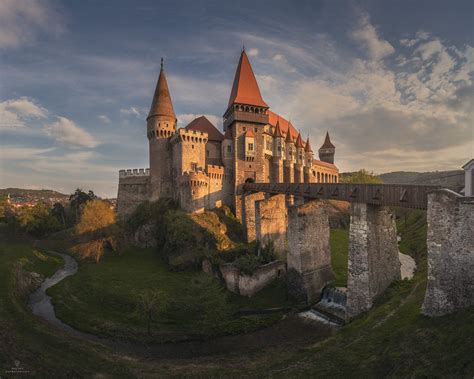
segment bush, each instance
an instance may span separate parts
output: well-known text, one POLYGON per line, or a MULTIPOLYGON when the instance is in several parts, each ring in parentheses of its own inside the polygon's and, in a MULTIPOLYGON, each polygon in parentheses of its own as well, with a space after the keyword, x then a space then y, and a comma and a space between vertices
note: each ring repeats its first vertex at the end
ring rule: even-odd
POLYGON ((39 203, 32 208, 24 207, 19 212, 17 220, 21 228, 28 233, 36 237, 43 237, 48 234, 60 230, 60 224, 49 208, 44 203, 39 203))

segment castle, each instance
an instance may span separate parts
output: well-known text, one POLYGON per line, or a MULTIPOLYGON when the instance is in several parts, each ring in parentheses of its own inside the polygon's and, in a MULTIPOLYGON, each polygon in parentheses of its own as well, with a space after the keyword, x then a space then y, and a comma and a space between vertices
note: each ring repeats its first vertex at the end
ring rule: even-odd
POLYGON ((185 127, 177 129, 177 122, 162 62, 158 80, 147 120, 147 135, 149 142, 149 169, 120 170, 117 205, 117 211, 119 215, 129 214, 141 203, 148 200, 153 201, 164 197, 176 199, 182 208, 189 212, 198 212, 228 204, 239 216, 241 185, 246 182, 305 183, 338 183, 339 170, 334 164, 335 147, 331 142, 328 132, 319 151, 319 160, 315 160, 309 139, 304 142, 301 135, 290 122, 272 111, 263 99, 247 55, 244 49, 239 60, 227 108, 223 117, 224 135, 204 115, 195 119, 185 127))

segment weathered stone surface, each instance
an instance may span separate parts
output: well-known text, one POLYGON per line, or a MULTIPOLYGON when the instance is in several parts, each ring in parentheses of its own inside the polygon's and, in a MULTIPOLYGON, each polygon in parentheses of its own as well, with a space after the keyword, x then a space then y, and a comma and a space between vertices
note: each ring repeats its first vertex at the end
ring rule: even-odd
POLYGON ((276 278, 284 275, 286 271, 284 262, 280 261, 275 261, 259 267, 252 275, 248 275, 241 273, 239 269, 230 264, 222 264, 220 267, 221 274, 226 284, 227 289, 243 296, 252 296, 259 291, 276 278))
POLYGON ((143 175, 141 176, 127 176, 119 178, 119 182, 117 200, 117 211, 118 215, 123 216, 129 215, 131 213, 135 210, 137 206, 150 199, 150 175, 143 175))
POLYGON ((255 241, 256 237, 256 227, 255 223, 256 217, 255 206, 255 202, 259 200, 263 200, 265 198, 265 194, 261 192, 244 195, 242 207, 242 219, 243 223, 246 233, 247 242, 255 241))
POLYGON ((286 203, 285 199, 285 195, 276 195, 264 200, 259 200, 255 202, 256 222, 256 239, 261 242, 262 246, 266 246, 271 241, 273 242, 274 248, 277 255, 282 259, 285 257, 287 249, 287 230, 288 220, 286 203))
POLYGON ((138 227, 133 236, 133 242, 135 246, 143 248, 157 247, 157 242, 156 238, 157 228, 154 223, 148 223, 138 227))
POLYGON ((400 279, 400 262, 398 256, 398 249, 395 217, 388 207, 376 206, 359 203, 351 203, 351 217, 349 239, 348 286, 347 313, 350 318, 370 309, 375 298, 379 295, 395 280, 400 279))
POLYGON ((428 211, 427 215, 428 225, 427 241, 428 255, 428 282, 422 309, 422 313, 431 316, 437 316, 447 314, 459 309, 474 305, 474 197, 463 197, 449 190, 439 190, 428 194, 428 211))
POLYGON ((308 303, 314 302, 320 298, 323 288, 334 278, 331 267, 331 259, 329 237, 329 223, 327 213, 323 203, 318 201, 313 201, 298 207, 290 207, 288 211, 288 254, 287 259, 288 271, 293 270, 298 274, 291 275, 294 279, 289 285, 290 292, 292 290, 294 296, 299 297, 304 293, 308 303))

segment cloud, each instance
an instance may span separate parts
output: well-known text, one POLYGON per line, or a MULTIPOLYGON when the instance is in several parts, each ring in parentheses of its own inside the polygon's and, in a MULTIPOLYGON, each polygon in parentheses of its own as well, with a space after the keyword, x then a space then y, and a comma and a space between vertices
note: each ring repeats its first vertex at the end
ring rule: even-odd
POLYGON ((33 0, 29 1, 19 0, 2 0, 0 3, 0 48, 16 48, 25 44, 30 43, 36 39, 38 33, 45 32, 54 34, 58 34, 64 31, 64 23, 61 16, 51 5, 48 1, 43 1, 33 0))
POLYGON ((6 129, 22 127, 25 127, 28 121, 34 119, 41 119, 46 117, 48 113, 46 109, 37 104, 32 100, 26 97, 22 97, 18 99, 12 99, 0 102, 0 128, 6 129))
POLYGON ((59 142, 67 145, 78 146, 82 147, 93 148, 99 145, 99 143, 93 136, 83 129, 77 126, 73 121, 68 119, 64 117, 58 116, 57 121, 51 124, 47 125, 44 129, 45 133, 59 142))
POLYGON ((100 115, 97 117, 102 123, 106 124, 110 124, 111 122, 110 118, 106 115, 100 115))
POLYGON ((125 116, 134 116, 138 118, 144 117, 146 115, 146 111, 145 108, 135 107, 132 107, 128 108, 124 108, 120 109, 120 115, 125 116))
POLYGON ((368 14, 363 13, 360 18, 359 27, 351 33, 352 38, 361 43, 368 51, 370 57, 374 60, 379 60, 384 58, 389 55, 393 54, 395 51, 394 47, 387 41, 380 38, 375 27, 371 24, 369 18, 368 14))
POLYGON ((222 118, 215 115, 207 114, 181 114, 177 116, 178 122, 178 127, 184 127, 186 126, 192 121, 196 118, 201 116, 205 116, 218 130, 222 131, 222 118))

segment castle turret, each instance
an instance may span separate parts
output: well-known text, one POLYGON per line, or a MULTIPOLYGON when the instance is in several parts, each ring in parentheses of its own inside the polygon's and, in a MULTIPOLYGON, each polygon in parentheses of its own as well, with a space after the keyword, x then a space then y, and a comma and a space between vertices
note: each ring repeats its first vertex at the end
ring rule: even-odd
POLYGON ((286 156, 285 153, 285 139, 281 129, 280 123, 278 118, 275 128, 273 137, 274 141, 273 146, 274 151, 273 152, 273 182, 280 183, 284 181, 283 167, 283 163, 286 156))
POLYGON ((295 144, 293 138, 291 134, 291 123, 289 123, 285 141, 286 158, 284 164, 284 182, 289 183, 294 183, 294 166, 296 153, 296 149, 295 144))
POLYGON ((150 175, 151 199, 155 200, 162 197, 173 197, 173 185, 171 171, 171 150, 169 144, 170 137, 175 133, 177 120, 173 107, 167 82, 163 67, 163 60, 162 58, 160 72, 150 110, 147 119, 147 134, 149 141, 150 175))
POLYGON ((329 136, 329 133, 327 132, 324 143, 323 144, 320 148, 318 152, 319 154, 319 158, 321 161, 329 163, 334 164, 335 148, 335 147, 332 143, 329 136))
POLYGON ((304 175, 304 179, 305 183, 312 183, 316 181, 316 179, 314 173, 312 169, 314 156, 310 143, 309 137, 308 136, 305 146, 304 150, 305 160, 304 175))
POLYGON ((304 177, 303 168, 305 164, 305 160, 304 145, 301 137, 301 133, 299 133, 296 140, 295 144, 296 150, 296 154, 295 175, 295 182, 300 183, 304 182, 304 177))

